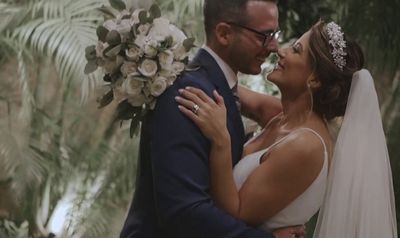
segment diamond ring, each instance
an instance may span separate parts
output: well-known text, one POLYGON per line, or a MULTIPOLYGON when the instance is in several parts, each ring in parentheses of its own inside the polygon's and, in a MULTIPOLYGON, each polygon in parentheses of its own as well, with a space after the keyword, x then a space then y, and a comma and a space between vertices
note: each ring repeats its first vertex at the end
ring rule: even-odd
POLYGON ((194 104, 192 108, 192 112, 197 115, 198 111, 200 108, 197 104, 194 104))

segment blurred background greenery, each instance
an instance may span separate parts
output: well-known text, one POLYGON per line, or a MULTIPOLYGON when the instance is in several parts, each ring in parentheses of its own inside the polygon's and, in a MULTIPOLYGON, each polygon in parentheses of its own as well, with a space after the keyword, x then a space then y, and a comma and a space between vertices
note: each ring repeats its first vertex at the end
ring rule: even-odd
MULTIPOLYGON (((129 139, 129 123, 121 125, 112 120, 115 104, 98 111, 96 98, 102 90, 102 81, 100 75, 85 76, 82 71, 85 64, 84 48, 96 43, 95 28, 102 22, 103 18, 98 8, 109 3, 105 0, 0 0, 0 205, 0 238, 50 237, 54 233, 61 237, 81 238, 102 237, 117 237, 123 223, 134 189, 138 138, 129 139)), ((400 204, 400 86, 400 29, 397 24, 400 19, 396 12, 400 7, 400 0, 388 0, 384 2, 377 0, 280 0, 280 25, 284 33, 282 44, 298 37, 321 17, 335 20, 362 45, 367 57, 367 65, 374 77, 381 105, 383 119, 392 166, 398 217, 400 204)), ((198 47, 203 45, 202 0, 126 0, 129 7, 148 7, 156 1, 168 17, 188 34, 196 38, 198 47)), ((265 75, 255 77, 242 76, 242 81, 256 90, 274 93, 275 89, 263 79, 265 75)), ((314 227, 310 222, 308 229, 314 227)))

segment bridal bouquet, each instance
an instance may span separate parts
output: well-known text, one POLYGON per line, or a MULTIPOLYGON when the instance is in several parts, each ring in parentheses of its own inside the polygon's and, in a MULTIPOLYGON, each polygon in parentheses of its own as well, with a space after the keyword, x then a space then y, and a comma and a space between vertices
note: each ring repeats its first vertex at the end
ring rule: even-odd
POLYGON ((194 43, 194 39, 186 37, 184 33, 167 19, 161 16, 161 12, 158 6, 154 4, 149 10, 140 9, 132 10, 127 10, 125 4, 120 0, 110 0, 112 8, 102 7, 101 11, 110 18, 96 29, 98 40, 97 45, 87 46, 85 54, 88 62, 85 68, 85 74, 91 73, 100 68, 104 71, 104 80, 111 89, 98 100, 100 109, 115 100, 118 104, 115 120, 131 120, 130 135, 132 136, 140 122, 148 111, 154 109, 157 99, 176 79, 184 69, 188 61, 188 54, 194 43))

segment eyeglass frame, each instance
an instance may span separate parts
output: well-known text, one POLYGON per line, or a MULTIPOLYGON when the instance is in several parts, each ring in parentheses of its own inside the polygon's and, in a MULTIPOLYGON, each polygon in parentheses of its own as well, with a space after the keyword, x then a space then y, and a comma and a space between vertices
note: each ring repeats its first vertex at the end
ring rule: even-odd
POLYGON ((251 28, 235 22, 224 22, 227 24, 241 28, 257 34, 264 37, 264 39, 262 45, 264 47, 270 43, 273 39, 278 39, 281 32, 281 30, 279 29, 275 31, 267 33, 261 32, 252 28, 251 28), (267 40, 268 38, 268 42, 267 40))

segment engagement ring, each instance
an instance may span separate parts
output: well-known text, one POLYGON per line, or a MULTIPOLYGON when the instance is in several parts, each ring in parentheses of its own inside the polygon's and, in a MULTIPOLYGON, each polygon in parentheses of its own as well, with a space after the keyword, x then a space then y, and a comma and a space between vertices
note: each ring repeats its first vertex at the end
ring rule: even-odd
POLYGON ((197 115, 198 111, 200 108, 197 104, 194 104, 192 108, 192 112, 197 115))

